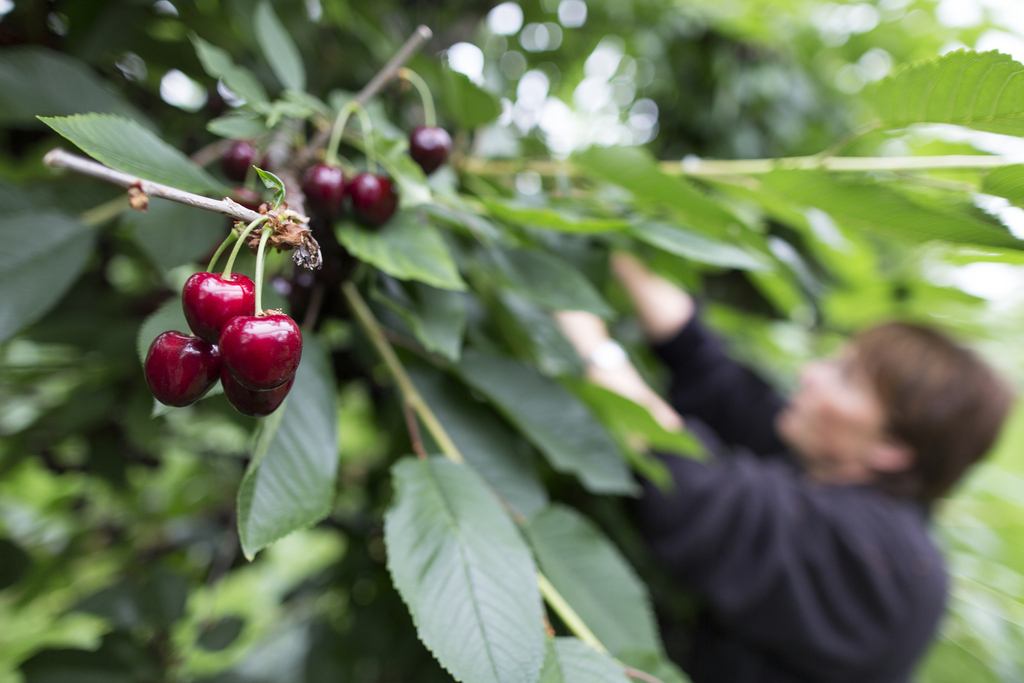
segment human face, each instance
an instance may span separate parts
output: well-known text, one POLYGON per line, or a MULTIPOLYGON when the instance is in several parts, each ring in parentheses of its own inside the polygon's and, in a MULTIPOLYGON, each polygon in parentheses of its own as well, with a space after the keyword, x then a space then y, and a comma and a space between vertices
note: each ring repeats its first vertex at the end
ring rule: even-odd
POLYGON ((802 369, 798 388, 776 420, 777 433, 803 463, 808 476, 823 483, 846 484, 871 482, 881 471, 895 472, 910 467, 910 450, 899 445, 885 433, 885 412, 867 377, 859 370, 854 352, 848 349, 841 357, 810 362, 802 369))

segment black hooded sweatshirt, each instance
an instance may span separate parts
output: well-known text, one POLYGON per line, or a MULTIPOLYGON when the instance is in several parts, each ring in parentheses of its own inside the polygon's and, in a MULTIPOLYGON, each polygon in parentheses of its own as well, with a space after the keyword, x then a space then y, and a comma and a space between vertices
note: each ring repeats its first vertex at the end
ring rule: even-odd
POLYGON ((917 503, 892 497, 869 485, 823 485, 807 479, 776 435, 773 422, 785 403, 763 380, 727 356, 720 341, 696 317, 672 339, 654 348, 673 373, 669 400, 715 456, 705 463, 674 456, 662 456, 674 479, 674 490, 664 493, 648 481, 636 510, 639 527, 656 557, 674 577, 697 593, 703 605, 683 665, 695 683, 768 683, 817 682, 895 683, 906 681, 933 636, 944 608, 948 584, 943 559, 928 534, 926 511, 917 503))

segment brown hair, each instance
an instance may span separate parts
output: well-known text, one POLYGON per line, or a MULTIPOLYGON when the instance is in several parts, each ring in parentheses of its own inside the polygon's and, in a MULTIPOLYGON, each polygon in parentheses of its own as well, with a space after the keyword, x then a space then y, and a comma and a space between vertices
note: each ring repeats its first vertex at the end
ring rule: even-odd
POLYGON ((886 429, 890 435, 913 449, 915 461, 908 471, 880 479, 880 487, 895 495, 930 503, 947 492, 971 465, 980 459, 994 443, 1013 402, 1013 393, 1007 384, 979 357, 941 332, 915 324, 890 322, 865 331, 853 340, 856 363, 866 374, 885 408, 887 419, 886 429))

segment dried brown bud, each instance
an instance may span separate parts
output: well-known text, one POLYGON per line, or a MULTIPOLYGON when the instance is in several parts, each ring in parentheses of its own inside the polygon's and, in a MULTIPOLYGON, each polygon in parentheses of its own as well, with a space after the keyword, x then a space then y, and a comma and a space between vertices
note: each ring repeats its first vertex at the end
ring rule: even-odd
POLYGON ((144 212, 148 209, 149 201, 149 197, 144 190, 141 182, 136 182, 128 187, 128 192, 129 204, 132 209, 137 211, 144 212))

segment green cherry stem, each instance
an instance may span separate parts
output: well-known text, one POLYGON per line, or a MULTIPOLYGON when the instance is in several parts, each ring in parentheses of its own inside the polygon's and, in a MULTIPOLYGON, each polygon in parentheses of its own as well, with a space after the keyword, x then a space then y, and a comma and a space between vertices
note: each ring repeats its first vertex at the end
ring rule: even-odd
POLYGON ((372 135, 372 124, 370 118, 366 109, 357 103, 356 106, 356 112, 359 118, 363 136, 368 166, 371 173, 377 174, 377 164, 375 150, 372 135))
POLYGON ((263 311, 261 303, 261 299, 263 284, 263 277, 266 243, 274 230, 264 226, 258 248, 255 275, 255 312, 257 316, 261 315, 263 311))
POLYGON ((436 127, 436 114, 435 107, 432 95, 428 85, 421 76, 407 67, 403 67, 397 71, 398 77, 405 79, 417 89, 421 98, 424 111, 424 123, 426 127, 436 127))
POLYGON ((263 215, 251 222, 243 231, 239 236, 237 241, 230 255, 227 263, 225 269, 222 274, 222 279, 226 279, 230 278, 235 260, 245 239, 254 228, 265 221, 269 219, 269 216, 263 215))
POLYGON ((213 272, 214 267, 222 254, 229 245, 238 238, 238 235, 232 229, 226 238, 219 246, 213 255, 205 272, 213 272))
POLYGON ((346 103, 339 111, 332 128, 331 135, 326 150, 325 159, 325 163, 330 166, 337 166, 338 162, 338 150, 344 129, 348 120, 358 104, 354 99, 346 103))

